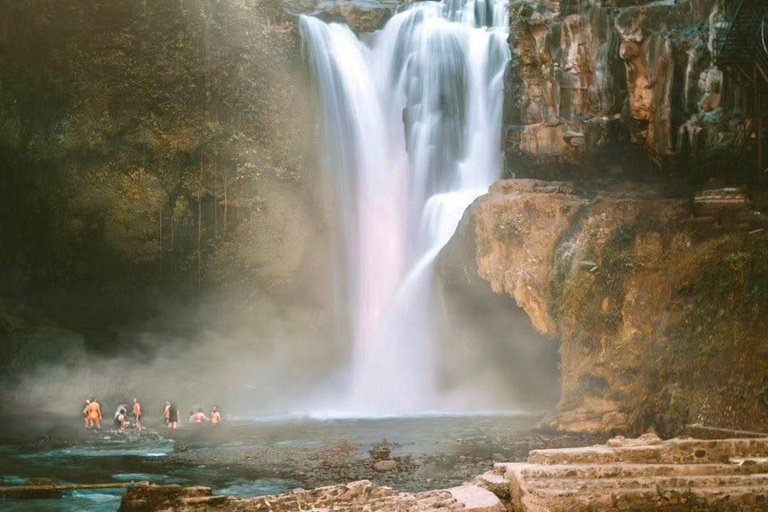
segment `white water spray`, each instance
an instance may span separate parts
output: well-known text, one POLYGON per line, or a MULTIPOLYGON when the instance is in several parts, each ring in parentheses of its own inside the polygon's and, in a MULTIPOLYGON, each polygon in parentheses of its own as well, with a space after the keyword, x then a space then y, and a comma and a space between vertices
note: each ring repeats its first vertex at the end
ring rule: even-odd
POLYGON ((508 58, 506 0, 447 0, 443 2, 419 2, 393 17, 382 30, 372 35, 368 46, 359 41, 347 27, 302 16, 299 26, 319 94, 325 144, 324 169, 334 180, 337 211, 343 231, 344 304, 349 313, 350 331, 354 346, 351 391, 341 414, 361 416, 399 415, 455 410, 455 404, 442 404, 438 387, 431 308, 435 257, 450 238, 467 206, 499 176, 504 71, 508 58))

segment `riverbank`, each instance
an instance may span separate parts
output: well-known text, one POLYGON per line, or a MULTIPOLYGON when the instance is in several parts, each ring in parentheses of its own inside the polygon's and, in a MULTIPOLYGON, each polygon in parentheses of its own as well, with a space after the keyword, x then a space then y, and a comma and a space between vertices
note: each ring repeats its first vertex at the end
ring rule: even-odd
MULTIPOLYGON (((405 492, 419 492, 456 486, 492 468, 494 462, 524 460, 529 451, 536 448, 578 446, 601 441, 590 436, 554 434, 536 431, 537 417, 439 417, 366 420, 332 420, 228 421, 219 428, 185 424, 174 432, 148 422, 156 431, 118 431, 86 432, 72 420, 55 428, 49 423, 28 423, 26 429, 0 433, 0 484, 20 485, 39 479, 61 484, 85 484, 147 481, 153 484, 210 487, 213 493, 244 498, 285 493, 298 488, 308 489, 363 480, 405 492), (390 449, 391 471, 382 472, 374 469, 375 459, 371 455, 386 437, 390 449)), ((85 509, 112 512, 117 509, 121 492, 100 493, 69 493, 55 503, 38 500, 5 500, 3 510, 48 510, 65 511, 84 510, 82 501, 88 497, 101 500, 96 506, 92 501, 85 509)))

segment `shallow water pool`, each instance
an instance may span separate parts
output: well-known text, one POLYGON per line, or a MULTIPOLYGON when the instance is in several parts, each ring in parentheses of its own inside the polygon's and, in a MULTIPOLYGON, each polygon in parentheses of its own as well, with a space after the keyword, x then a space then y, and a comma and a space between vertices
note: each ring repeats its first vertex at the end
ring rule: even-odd
MULTIPOLYGON (((217 494, 247 497, 286 492, 303 484, 299 470, 283 464, 280 457, 294 449, 312 458, 314 453, 339 444, 341 440, 353 447, 353 457, 365 458, 370 447, 386 438, 393 446, 393 456, 457 453, 459 440, 470 438, 492 439, 530 431, 540 418, 526 416, 434 417, 320 420, 306 418, 258 419, 230 419, 221 429, 205 425, 186 425, 174 432, 158 429, 165 439, 145 439, 106 433, 96 436, 83 436, 63 446, 48 448, 31 443, 7 443, 0 446, 0 485, 20 485, 31 479, 49 479, 59 483, 98 483, 148 481, 159 484, 202 485, 212 487, 217 494), (245 451, 258 455, 237 467, 205 462, 209 453, 211 459, 222 454, 234 456, 245 451), (174 448, 188 454, 203 454, 202 460, 191 462, 173 456, 174 448)), ((0 500, 2 511, 109 512, 117 510, 123 490, 68 492, 59 500, 0 500)))

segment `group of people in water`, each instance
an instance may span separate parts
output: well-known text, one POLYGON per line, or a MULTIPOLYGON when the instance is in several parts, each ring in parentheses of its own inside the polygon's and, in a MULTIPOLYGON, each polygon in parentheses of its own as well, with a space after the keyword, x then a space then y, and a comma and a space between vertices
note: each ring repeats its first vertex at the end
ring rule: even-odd
MULTIPOLYGON (((209 422, 213 425, 217 425, 221 423, 222 420, 220 412, 217 406, 213 406, 210 419, 205 415, 201 407, 198 407, 194 410, 190 412, 189 421, 191 423, 196 423, 209 422)), ((170 401, 166 401, 163 415, 166 425, 171 429, 177 429, 180 421, 180 416, 178 407, 170 401)))
MULTIPOLYGON (((128 404, 122 403, 117 406, 113 420, 114 428, 126 429, 133 425, 137 430, 141 429, 142 409, 138 399, 134 397, 132 406, 129 415, 128 404)), ((86 429, 101 429, 102 412, 100 404, 94 396, 87 400, 83 411, 86 429)), ((213 406, 210 418, 205 415, 201 406, 190 412, 189 423, 199 423, 208 422, 214 425, 220 424, 222 420, 218 406, 213 406)), ((163 419, 169 429, 177 429, 180 420, 178 407, 170 401, 166 401, 163 413, 163 419)))

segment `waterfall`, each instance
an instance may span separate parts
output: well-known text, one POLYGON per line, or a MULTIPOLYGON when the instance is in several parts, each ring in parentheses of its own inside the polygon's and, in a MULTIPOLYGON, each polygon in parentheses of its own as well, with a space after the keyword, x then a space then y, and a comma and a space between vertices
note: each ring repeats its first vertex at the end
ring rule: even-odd
POLYGON ((360 416, 397 415, 451 410, 452 404, 442 404, 438 387, 432 319, 432 293, 435 257, 453 234, 465 209, 499 176, 504 71, 508 58, 506 0, 449 0, 409 4, 382 28, 361 41, 344 25, 327 23, 302 15, 299 28, 316 87, 324 140, 323 168, 334 186, 334 203, 341 231, 339 266, 343 306, 348 313, 353 349, 350 391, 338 413, 360 416))

